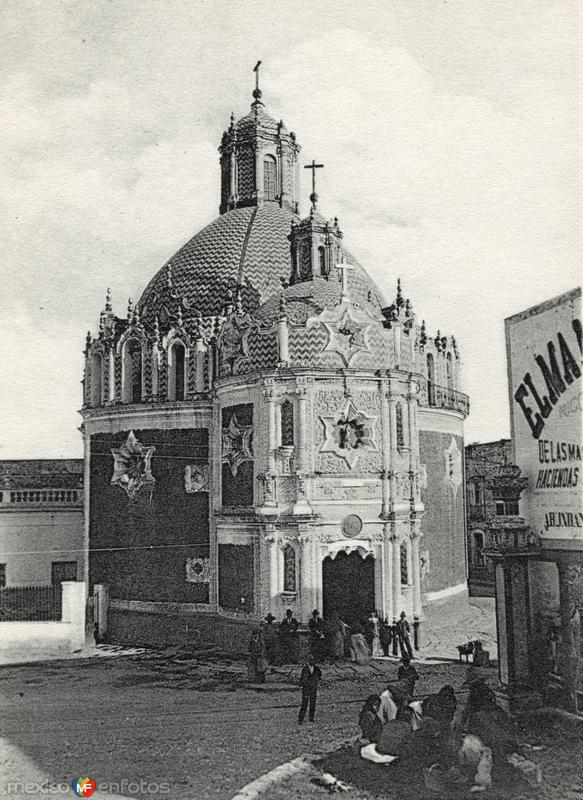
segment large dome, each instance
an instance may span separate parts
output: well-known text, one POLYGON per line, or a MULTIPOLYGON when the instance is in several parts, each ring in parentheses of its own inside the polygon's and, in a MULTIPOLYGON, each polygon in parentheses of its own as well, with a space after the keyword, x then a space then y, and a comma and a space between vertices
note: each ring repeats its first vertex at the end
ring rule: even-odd
MULTIPOLYGON (((223 214, 200 231, 171 258, 149 283, 138 304, 142 316, 150 319, 159 313, 167 301, 169 277, 173 293, 182 300, 184 307, 201 312, 203 316, 219 314, 224 306, 228 290, 240 285, 245 309, 252 312, 269 298, 280 294, 283 281, 290 281, 291 263, 289 236, 293 214, 274 203, 265 203, 259 206, 235 209, 223 214)), ((354 298, 364 303, 372 303, 378 310, 383 304, 382 295, 361 266, 345 251, 346 259, 356 267, 349 275, 349 288, 354 298)))

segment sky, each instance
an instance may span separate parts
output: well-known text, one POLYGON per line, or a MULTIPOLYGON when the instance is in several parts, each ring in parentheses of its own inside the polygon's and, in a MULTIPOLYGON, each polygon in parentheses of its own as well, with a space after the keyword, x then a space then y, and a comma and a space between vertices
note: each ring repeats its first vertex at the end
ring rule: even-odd
MULTIPOLYGON (((275 3, 271 1, 135 0, 113 1, 2 0, 0 10, 3 44, 0 59, 0 237, 5 252, 0 264, 0 458, 81 457, 80 414, 84 340, 88 329, 95 335, 107 287, 111 287, 115 313, 125 315, 129 297, 136 301, 151 277, 180 246, 219 213, 218 145, 232 110, 238 118, 249 111, 256 60, 262 59, 261 82, 267 112, 296 132, 306 164, 315 158, 326 167, 318 173, 319 208, 325 215, 339 217, 346 244, 392 301, 398 276, 419 318, 425 318, 429 331, 456 335, 462 358, 464 387, 473 408, 466 424, 467 443, 509 436, 504 318, 581 284, 582 231, 580 141, 581 64, 578 58, 581 4, 571 0, 403 0, 275 3)), ((303 211, 308 209, 309 173, 303 171, 303 211)))

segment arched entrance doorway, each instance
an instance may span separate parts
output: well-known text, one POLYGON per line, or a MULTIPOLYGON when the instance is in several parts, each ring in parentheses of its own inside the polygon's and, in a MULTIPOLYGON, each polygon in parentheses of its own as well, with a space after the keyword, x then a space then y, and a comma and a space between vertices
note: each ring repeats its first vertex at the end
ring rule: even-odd
POLYGON ((334 558, 327 556, 323 562, 323 611, 325 620, 335 615, 349 625, 365 620, 375 608, 374 559, 371 554, 364 558, 357 552, 347 553, 341 552, 334 558))

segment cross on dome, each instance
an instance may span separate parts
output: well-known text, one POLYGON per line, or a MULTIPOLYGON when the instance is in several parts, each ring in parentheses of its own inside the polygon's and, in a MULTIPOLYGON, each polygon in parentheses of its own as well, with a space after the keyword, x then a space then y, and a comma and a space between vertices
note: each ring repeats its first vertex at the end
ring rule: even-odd
POLYGON ((312 204, 312 210, 315 211, 317 206, 318 196, 316 192, 316 169, 325 167, 323 164, 317 164, 314 158, 311 163, 303 167, 312 171, 312 192, 310 196, 310 200, 312 204))
POLYGON ((344 261, 340 263, 335 265, 335 268, 341 272, 342 290, 342 294, 341 298, 343 302, 349 300, 348 287, 348 271, 355 268, 354 266, 344 261))

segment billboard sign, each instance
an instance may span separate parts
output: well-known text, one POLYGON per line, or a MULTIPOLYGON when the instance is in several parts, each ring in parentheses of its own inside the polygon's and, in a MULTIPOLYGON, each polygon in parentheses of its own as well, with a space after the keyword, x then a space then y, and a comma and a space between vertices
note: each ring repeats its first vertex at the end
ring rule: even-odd
POLYGON ((583 549, 582 436, 583 395, 581 378, 582 366, 581 289, 578 288, 506 319, 505 323, 512 436, 515 462, 528 479, 528 486, 522 495, 521 512, 534 533, 540 535, 543 546, 555 548, 583 549))

